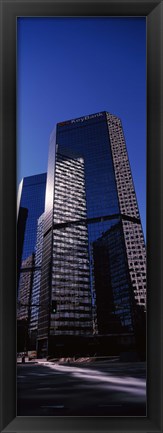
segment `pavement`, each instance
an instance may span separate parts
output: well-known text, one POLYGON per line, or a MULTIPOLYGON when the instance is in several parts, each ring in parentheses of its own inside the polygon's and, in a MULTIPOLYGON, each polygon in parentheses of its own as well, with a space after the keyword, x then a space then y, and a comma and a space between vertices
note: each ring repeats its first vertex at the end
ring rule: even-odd
POLYGON ((142 417, 146 416, 146 383, 145 374, 146 364, 142 362, 121 362, 106 359, 93 362, 81 362, 77 363, 65 362, 52 362, 44 360, 38 360, 17 365, 17 416, 138 416, 142 417))

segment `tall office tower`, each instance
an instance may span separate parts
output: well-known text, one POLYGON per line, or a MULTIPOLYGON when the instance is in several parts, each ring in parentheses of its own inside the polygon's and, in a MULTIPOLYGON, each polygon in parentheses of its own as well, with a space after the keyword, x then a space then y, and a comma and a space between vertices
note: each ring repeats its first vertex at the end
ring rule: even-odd
POLYGON ((120 213, 122 218, 122 223, 126 248, 127 257, 131 281, 133 286, 134 294, 137 303, 146 309, 146 252, 144 238, 141 224, 139 211, 132 177, 127 151, 121 123, 120 119, 108 113, 106 113, 108 127, 115 174, 119 204, 120 213))
MULTIPOLYGON (((115 258, 122 264, 121 277, 125 279, 120 289, 125 300, 125 306, 128 310, 125 320, 117 314, 112 322, 110 317, 110 327, 105 328, 107 333, 112 332, 113 321, 116 327, 124 323, 125 331, 134 332, 135 317, 138 305, 145 308, 146 294, 146 287, 145 246, 136 197, 121 123, 120 119, 106 112, 102 112, 59 123, 50 138, 44 226, 43 261, 41 283, 40 301, 48 306, 40 312, 38 337, 39 351, 48 352, 52 345, 52 340, 48 338, 50 326, 54 336, 57 334, 56 316, 52 316, 47 309, 56 292, 54 282, 55 276, 60 285, 61 281, 69 286, 70 292, 76 281, 76 273, 69 267, 71 277, 66 276, 67 260, 69 249, 65 255, 62 250, 65 245, 63 230, 66 229, 66 243, 76 248, 72 234, 72 230, 78 230, 79 245, 83 245, 81 241, 83 235, 81 227, 85 228, 84 238, 88 245, 88 257, 85 252, 86 265, 81 261, 80 272, 86 270, 86 282, 87 298, 89 299, 88 293, 91 293, 93 312, 97 307, 97 326, 93 328, 99 333, 103 332, 100 327, 98 318, 99 288, 99 276, 101 272, 97 254, 97 250, 101 251, 101 243, 105 245, 106 256, 110 253, 110 259, 106 257, 106 268, 111 265, 111 259, 113 251, 119 245, 121 253, 120 258, 115 258), (73 161, 81 161, 83 168, 75 171, 73 177, 66 165, 69 160, 69 168, 73 161), (85 207, 80 195, 72 189, 78 184, 82 172, 83 193, 85 197, 85 207), (58 177, 58 169, 59 155, 63 157, 62 166, 62 176, 58 177), (59 260, 55 255, 55 251, 60 246, 61 266, 57 268, 59 260), (74 197, 73 203, 66 194, 66 188, 71 190, 74 197), (66 215, 69 205, 71 212, 66 215), (116 244, 116 236, 120 238, 116 244), (123 285, 128 287, 123 291, 123 285), (56 216, 58 211, 60 219, 56 216), (62 185, 64 185, 62 194, 62 185)), ((113 272, 107 269, 109 282, 103 289, 103 295, 106 300, 106 310, 111 311, 110 304, 113 300, 120 301, 120 296, 113 297, 117 289, 113 283, 118 268, 113 272), (112 289, 112 294, 108 294, 112 289)), ((68 317, 66 326, 70 327, 70 321, 68 317)), ((64 325, 60 331, 65 330, 64 325)))
POLYGON ((44 211, 45 200, 46 178, 46 173, 26 177, 21 181, 19 185, 18 196, 18 217, 20 220, 20 213, 21 207, 27 208, 28 212, 28 216, 27 216, 25 232, 23 249, 22 256, 22 260, 24 260, 28 257, 33 253, 35 249, 37 228, 37 220, 44 211))
MULTIPOLYGON (((18 192, 18 201, 17 210, 18 214, 17 237, 17 277, 17 296, 19 301, 22 297, 22 293, 25 297, 25 288, 30 285, 33 280, 34 260, 30 263, 29 257, 32 256, 35 250, 37 227, 37 220, 44 211, 46 182, 46 173, 26 177, 20 182, 18 192)), ((25 320, 23 317, 25 312, 24 307, 19 304, 17 312, 18 326, 20 331, 20 321, 25 320)), ((20 346, 19 341, 21 332, 18 332, 18 347, 20 346)), ((25 326, 29 325, 29 314, 28 317, 28 322, 25 326)), ((31 299, 27 296, 28 301, 31 299)), ((28 308, 30 308, 29 304, 28 308)), ((22 326, 24 326, 22 322, 22 326)))

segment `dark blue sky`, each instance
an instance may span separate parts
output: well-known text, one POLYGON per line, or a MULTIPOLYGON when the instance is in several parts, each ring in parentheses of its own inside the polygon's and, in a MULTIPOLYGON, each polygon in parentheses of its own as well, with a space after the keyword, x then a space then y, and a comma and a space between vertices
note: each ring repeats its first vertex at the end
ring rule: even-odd
POLYGON ((50 134, 56 123, 62 121, 105 110, 121 118, 131 166, 144 232, 146 231, 146 80, 146 18, 110 18, 61 18, 18 18, 17 33, 17 152, 18 168, 17 172, 18 182, 25 176, 41 173, 47 171, 48 146, 50 134))

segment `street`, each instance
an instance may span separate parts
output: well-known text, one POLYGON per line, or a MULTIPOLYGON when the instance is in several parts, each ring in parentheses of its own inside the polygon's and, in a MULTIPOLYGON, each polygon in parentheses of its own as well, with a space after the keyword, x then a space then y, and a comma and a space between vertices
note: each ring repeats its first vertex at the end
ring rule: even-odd
POLYGON ((76 365, 66 363, 62 364, 43 361, 35 364, 34 363, 18 364, 17 369, 17 416, 146 416, 146 391, 145 368, 145 363, 136 362, 129 363, 102 361, 88 363, 84 363, 76 365))

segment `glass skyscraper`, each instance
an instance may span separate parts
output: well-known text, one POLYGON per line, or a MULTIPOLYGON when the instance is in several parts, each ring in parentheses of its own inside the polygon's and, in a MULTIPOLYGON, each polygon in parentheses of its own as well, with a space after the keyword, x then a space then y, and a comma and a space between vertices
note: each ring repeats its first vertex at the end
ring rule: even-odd
POLYGON ((24 239, 22 255, 22 260, 24 260, 30 256, 34 252, 35 248, 36 241, 37 227, 37 221, 40 216, 44 211, 45 200, 46 180, 46 173, 31 176, 23 178, 19 185, 18 196, 18 217, 20 217, 21 208, 26 208, 28 213, 27 215, 25 231, 24 235, 24 239))
POLYGON ((45 206, 41 280, 40 293, 40 305, 38 329, 38 345, 39 353, 52 353, 56 336, 70 337, 96 334, 107 335, 116 333, 135 333, 136 325, 139 315, 139 310, 145 310, 146 300, 146 259, 144 238, 124 137, 120 119, 106 112, 95 113, 80 118, 58 123, 50 138, 45 206), (55 314, 50 307, 52 301, 56 302, 55 314))
MULTIPOLYGON (((21 330, 21 326, 24 327, 23 321, 25 320, 27 328, 29 328, 31 313, 31 306, 33 287, 33 279, 36 279, 35 273, 35 255, 37 231, 37 223, 38 219, 44 210, 45 202, 46 178, 46 173, 25 177, 20 183, 18 191, 18 199, 17 210, 18 214, 17 237, 17 290, 18 302, 17 317, 19 324, 19 331, 21 330)), ((18 334, 18 341, 19 337, 20 331, 18 334)), ((19 346, 19 340, 18 342, 18 348, 19 346)))

